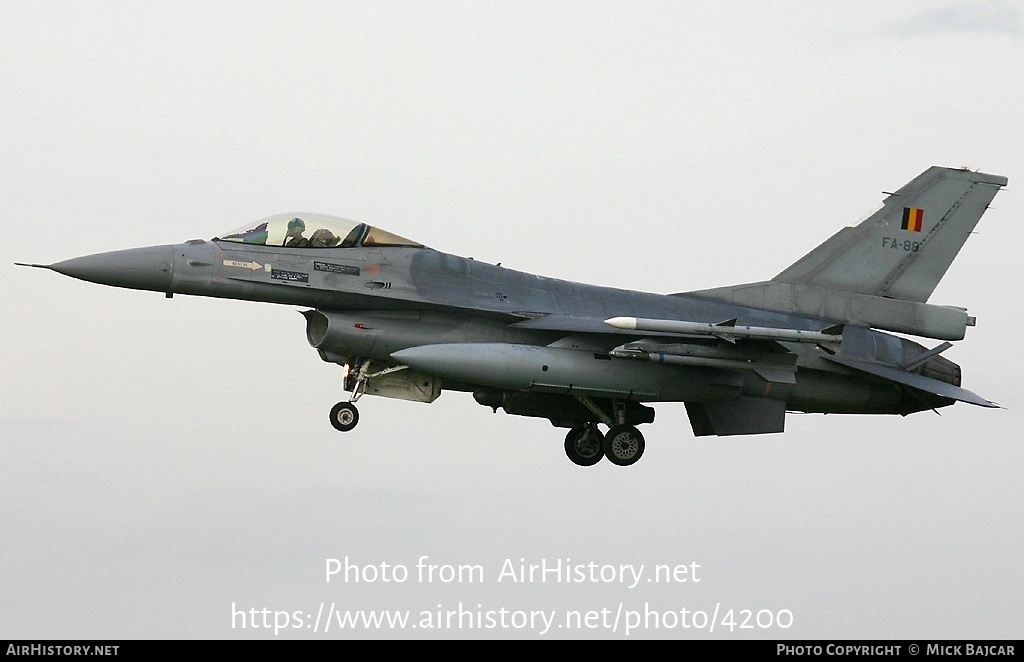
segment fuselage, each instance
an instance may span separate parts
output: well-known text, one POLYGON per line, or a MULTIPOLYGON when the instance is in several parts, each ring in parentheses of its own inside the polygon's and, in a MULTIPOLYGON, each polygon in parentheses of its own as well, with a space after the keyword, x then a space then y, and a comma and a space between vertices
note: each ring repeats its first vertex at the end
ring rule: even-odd
MULTIPOLYGON (((177 293, 303 306, 334 314, 362 315, 369 323, 353 322, 347 337, 331 354, 338 364, 357 355, 389 362, 394 352, 422 345, 445 343, 547 345, 574 333, 583 339, 582 351, 605 351, 651 334, 625 333, 600 321, 617 315, 714 323, 730 320, 742 325, 819 330, 832 324, 827 320, 801 317, 684 296, 640 292, 548 278, 422 247, 289 248, 248 245, 216 240, 195 240, 183 244, 142 250, 168 253, 165 281, 151 276, 141 281, 142 288, 177 293)), ((863 413, 907 413, 952 403, 945 399, 909 400, 901 388, 884 380, 874 380, 823 359, 821 348, 786 342, 786 348, 797 355, 797 379, 793 385, 774 385, 775 396, 786 400, 788 410, 863 413)), ((862 357, 899 363, 905 357, 925 350, 921 346, 890 334, 862 329, 858 341, 862 357)), ((706 379, 722 376, 720 371, 665 367, 668 382, 687 373, 706 379)), ((655 394, 638 389, 635 400, 682 400, 672 388, 655 394)), ((730 374, 728 395, 709 393, 704 399, 736 398, 736 374, 730 374)), ((743 378, 739 393, 763 389, 757 380, 743 378)), ((459 389, 473 389, 475 383, 448 380, 459 389)))

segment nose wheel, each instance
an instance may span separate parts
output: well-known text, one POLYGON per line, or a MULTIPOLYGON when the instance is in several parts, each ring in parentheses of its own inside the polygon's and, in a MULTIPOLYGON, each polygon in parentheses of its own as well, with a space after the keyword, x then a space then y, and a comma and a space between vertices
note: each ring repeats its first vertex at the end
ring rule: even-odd
POLYGON ((359 418, 358 410, 355 405, 350 402, 339 402, 331 409, 330 416, 330 420, 333 427, 342 432, 346 432, 351 430, 357 425, 359 418))

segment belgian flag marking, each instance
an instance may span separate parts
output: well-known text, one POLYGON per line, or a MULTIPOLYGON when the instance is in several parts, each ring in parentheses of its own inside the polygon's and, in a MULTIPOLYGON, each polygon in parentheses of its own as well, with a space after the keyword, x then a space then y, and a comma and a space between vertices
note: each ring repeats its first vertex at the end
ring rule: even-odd
POLYGON ((924 210, 919 208, 904 208, 901 229, 917 232, 921 232, 923 224, 924 210))

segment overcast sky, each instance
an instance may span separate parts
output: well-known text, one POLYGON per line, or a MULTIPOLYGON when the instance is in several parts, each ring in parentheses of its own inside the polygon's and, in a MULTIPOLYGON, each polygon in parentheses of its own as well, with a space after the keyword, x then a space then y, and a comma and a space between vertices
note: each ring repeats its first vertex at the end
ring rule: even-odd
POLYGON ((0 638, 627 637, 622 628, 542 628, 332 630, 243 628, 231 607, 315 615, 320 608, 428 611, 617 612, 736 611, 736 630, 636 627, 629 638, 1019 638, 1023 635, 1022 384, 1020 358, 1023 157, 1020 111, 1024 106, 1024 9, 1012 1, 743 2, 0 2, 0 189, 3 203, 0 443, 0 638), (1006 407, 996 411, 963 404, 907 417, 789 415, 785 435, 694 439, 681 404, 659 405, 640 464, 579 468, 565 459, 561 431, 545 421, 492 413, 465 394, 447 392, 432 405, 366 397, 359 428, 343 437, 329 426, 326 412, 342 397, 340 368, 323 362, 305 341, 303 319, 291 307, 120 290, 12 265, 16 261, 48 263, 102 251, 207 238, 276 212, 315 211, 371 223, 448 252, 560 278, 665 293, 768 279, 931 165, 964 166, 1010 178, 930 301, 967 307, 979 325, 944 355, 963 365, 964 386, 1006 407), (617 566, 699 565, 699 583, 497 582, 505 559, 617 566), (347 557, 359 566, 406 565, 406 583, 325 582, 325 559, 347 557), (483 582, 420 582, 414 568, 423 555, 433 564, 480 565, 483 582), (740 629, 742 610, 792 614, 790 628, 740 629))

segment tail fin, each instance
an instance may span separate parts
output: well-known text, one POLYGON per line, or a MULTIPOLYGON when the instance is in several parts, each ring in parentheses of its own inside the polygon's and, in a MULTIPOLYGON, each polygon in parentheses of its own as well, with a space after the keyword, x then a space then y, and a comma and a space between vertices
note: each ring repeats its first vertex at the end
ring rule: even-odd
POLYGON ((922 303, 926 302, 998 191, 1008 182, 1005 177, 949 168, 931 167, 884 200, 882 207, 857 226, 844 228, 775 277, 773 281, 830 289, 922 303))
POLYGON ((934 166, 885 199, 881 208, 856 226, 844 228, 771 280, 685 293, 680 296, 689 296, 860 326, 866 326, 944 340, 961 340, 973 320, 963 308, 925 304, 999 189, 1007 184, 1006 177, 934 166))

